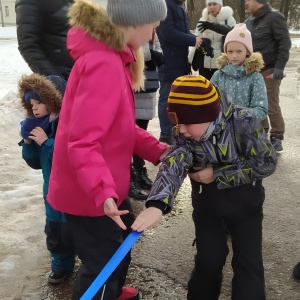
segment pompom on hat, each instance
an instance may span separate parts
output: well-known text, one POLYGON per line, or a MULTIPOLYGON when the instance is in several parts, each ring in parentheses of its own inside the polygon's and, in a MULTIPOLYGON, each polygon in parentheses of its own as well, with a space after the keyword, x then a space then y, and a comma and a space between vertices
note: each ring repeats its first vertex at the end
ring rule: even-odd
POLYGON ((125 26, 137 26, 154 23, 165 19, 167 14, 167 8, 165 0, 108 0, 106 8, 107 12, 111 19, 116 25, 125 26))
POLYGON ((222 6, 223 6, 223 1, 221 0, 217 0, 209 1, 211 0, 206 0, 206 6, 210 3, 216 3, 222 6))
POLYGON ((221 106, 218 92, 211 82, 204 77, 200 75, 198 76, 180 76, 172 84, 168 100, 168 113, 170 121, 175 124, 197 124, 215 121, 218 117, 221 110, 221 106))
POLYGON ((230 42, 238 42, 243 44, 252 55, 253 51, 253 47, 252 38, 250 31, 249 31, 244 23, 240 23, 236 25, 227 35, 224 42, 224 52, 227 53, 227 44, 230 42))

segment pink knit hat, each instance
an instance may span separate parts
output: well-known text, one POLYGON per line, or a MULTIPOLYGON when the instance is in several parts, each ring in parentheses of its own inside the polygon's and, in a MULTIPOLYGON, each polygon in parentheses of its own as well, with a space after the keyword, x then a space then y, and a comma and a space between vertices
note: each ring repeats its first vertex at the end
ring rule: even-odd
POLYGON ((224 46, 224 51, 226 54, 227 50, 227 44, 230 42, 239 42, 243 44, 248 50, 250 53, 251 54, 253 53, 253 49, 252 38, 250 31, 249 31, 244 23, 239 23, 228 33, 225 39, 224 46))

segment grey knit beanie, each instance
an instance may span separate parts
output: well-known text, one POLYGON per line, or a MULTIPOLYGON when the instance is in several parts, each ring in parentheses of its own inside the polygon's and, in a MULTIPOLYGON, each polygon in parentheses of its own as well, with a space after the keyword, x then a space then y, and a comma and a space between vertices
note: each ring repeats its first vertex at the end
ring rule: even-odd
POLYGON ((257 0, 255 1, 262 4, 265 4, 269 1, 267 0, 257 0))
POLYGON ((148 24, 164 20, 166 16, 167 12, 167 8, 165 0, 107 0, 107 12, 108 14, 116 25, 127 26, 136 26, 148 24))

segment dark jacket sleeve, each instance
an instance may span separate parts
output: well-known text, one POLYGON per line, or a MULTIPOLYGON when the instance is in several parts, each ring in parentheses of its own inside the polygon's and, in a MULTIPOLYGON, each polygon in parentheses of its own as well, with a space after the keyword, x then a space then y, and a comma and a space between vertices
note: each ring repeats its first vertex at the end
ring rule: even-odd
POLYGON ((164 203, 163 213, 168 213, 174 205, 175 199, 182 184, 187 175, 189 170, 193 164, 193 155, 191 151, 188 146, 180 145, 178 146, 173 146, 173 149, 164 160, 160 166, 159 171, 155 180, 152 188, 147 199, 146 207, 154 206, 160 208, 155 205, 155 201, 159 200, 164 203))
POLYGON ((274 38, 276 42, 277 48, 277 52, 276 59, 274 67, 282 70, 284 69, 289 59, 289 51, 291 47, 291 40, 289 35, 289 31, 286 19, 285 18, 282 14, 274 10, 273 15, 273 19, 271 22, 272 26, 272 30, 274 33, 274 38))
POLYGON ((228 25, 217 23, 213 23, 213 22, 209 25, 211 26, 211 30, 222 35, 226 35, 225 36, 234 28, 228 25))
MULTIPOLYGON (((176 21, 174 14, 174 5, 170 6, 168 4, 168 10, 166 19, 160 23, 159 27, 157 29, 159 32, 162 38, 171 43, 175 45, 186 46, 195 46, 196 42, 196 36, 188 32, 188 33, 184 32, 184 30, 178 30, 175 23, 178 22, 184 22, 184 20, 178 20, 176 21)), ((184 26, 184 24, 180 24, 182 25, 177 25, 180 26, 184 26)))

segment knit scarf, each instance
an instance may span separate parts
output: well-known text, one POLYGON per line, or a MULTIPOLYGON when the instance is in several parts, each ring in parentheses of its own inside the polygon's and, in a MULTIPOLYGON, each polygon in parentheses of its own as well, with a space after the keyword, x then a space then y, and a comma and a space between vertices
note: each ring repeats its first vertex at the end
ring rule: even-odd
POLYGON ((42 117, 36 118, 35 116, 31 116, 20 122, 21 126, 21 133, 20 133, 23 139, 28 139, 31 134, 29 133, 36 127, 40 127, 46 132, 49 128, 51 126, 50 122, 50 114, 47 115, 42 117))

